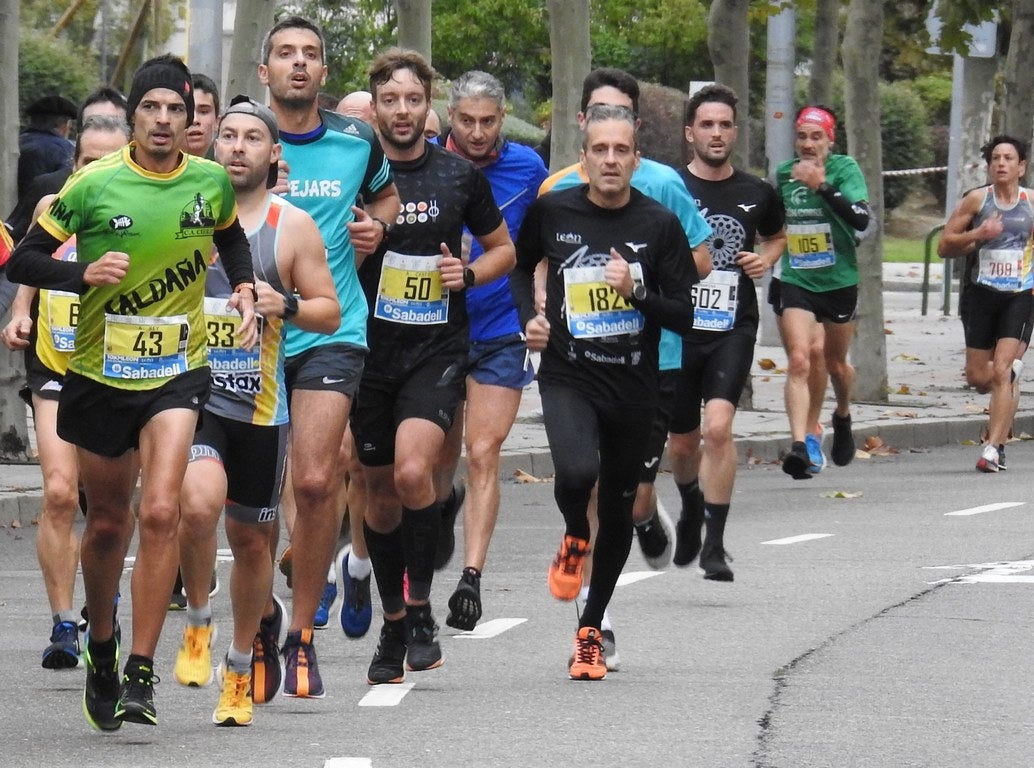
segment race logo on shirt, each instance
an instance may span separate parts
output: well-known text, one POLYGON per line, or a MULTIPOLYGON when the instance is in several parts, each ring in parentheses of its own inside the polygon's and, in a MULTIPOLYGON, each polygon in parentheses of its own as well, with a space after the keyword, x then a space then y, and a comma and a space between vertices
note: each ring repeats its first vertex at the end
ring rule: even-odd
POLYGON ((201 193, 196 193, 192 201, 181 209, 179 221, 180 232, 176 234, 176 239, 183 239, 193 237, 210 237, 213 233, 216 221, 210 204, 201 193))

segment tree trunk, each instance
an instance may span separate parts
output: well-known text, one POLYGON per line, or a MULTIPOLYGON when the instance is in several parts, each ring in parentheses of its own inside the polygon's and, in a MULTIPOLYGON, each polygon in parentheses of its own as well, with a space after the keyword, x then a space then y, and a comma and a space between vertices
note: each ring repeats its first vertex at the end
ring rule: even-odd
MULTIPOLYGON (((1012 28, 1004 71, 1004 121, 1003 132, 1022 139, 1030 145, 1034 128, 1034 101, 1030 96, 1034 88, 1034 6, 1027 0, 1014 0, 1012 12, 1012 28)), ((1027 178, 1031 178, 1029 160, 1027 178)))
POLYGON ((732 161, 735 166, 745 168, 749 166, 750 148, 749 72, 748 59, 750 50, 747 14, 750 0, 713 0, 708 18, 708 49, 713 63, 715 80, 733 89, 739 97, 737 112, 739 126, 737 142, 732 155, 732 161))
MULTIPOLYGON (((265 35, 274 23, 274 13, 278 0, 237 0, 234 22, 234 29, 226 87, 224 93, 228 97, 239 94, 246 94, 264 103, 264 88, 259 81, 256 69, 261 62, 261 50, 265 35)), ((225 98, 224 103, 229 104, 229 98, 225 98)))
POLYGON ((880 50, 883 24, 883 0, 851 0, 842 50, 845 80, 845 103, 848 153, 857 160, 865 177, 873 219, 869 235, 858 248, 859 291, 856 335, 851 355, 857 373, 854 400, 873 402, 887 402, 887 374, 882 295, 883 290, 882 273, 883 200, 878 57, 873 53, 880 50))
POLYGON ((397 12, 398 24, 398 42, 401 47, 416 50, 425 56, 429 62, 432 60, 431 15, 432 0, 394 0, 397 12))
POLYGON ((808 96, 808 104, 832 105, 832 76, 836 63, 839 33, 839 19, 841 0, 817 0, 814 38, 808 96))
POLYGON ((590 7, 589 0, 549 0, 548 7, 550 22, 550 44, 552 60, 553 108, 551 124, 552 133, 551 140, 550 171, 556 171, 576 161, 579 153, 581 136, 575 119, 579 110, 582 83, 591 66, 591 51, 589 29, 590 7))
MULTIPOLYGON (((14 207, 18 154, 19 113, 18 84, 18 46, 16 37, 0 49, 0 138, 0 205, 3 211, 9 211, 14 207)), ((24 382, 24 352, 10 352, 6 347, 0 346, 0 435, 0 459, 24 461, 27 457, 28 433, 25 404, 18 396, 18 391, 24 382)), ((0 29, 19 30, 20 6, 18 0, 0 0, 0 29)), ((5 326, 9 319, 8 312, 0 312, 0 322, 5 326)))

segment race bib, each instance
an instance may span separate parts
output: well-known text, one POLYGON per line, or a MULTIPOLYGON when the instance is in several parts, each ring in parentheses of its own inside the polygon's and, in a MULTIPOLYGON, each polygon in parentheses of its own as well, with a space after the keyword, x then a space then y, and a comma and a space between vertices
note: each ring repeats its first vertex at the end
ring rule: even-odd
POLYGON ((737 291, 739 283, 739 274, 733 271, 713 270, 706 278, 692 286, 692 293, 694 308, 694 330, 716 331, 717 332, 730 330, 734 324, 737 306, 737 291))
MULTIPOLYGON (((596 338, 640 333, 645 325, 643 315, 606 283, 604 278, 605 266, 567 268, 563 273, 567 322, 569 331, 574 338, 596 338)), ((638 283, 643 281, 641 264, 630 262, 629 267, 633 280, 638 283)))
POLYGON ((207 347, 209 364, 213 373, 224 372, 257 373, 261 370, 262 317, 255 318, 260 323, 258 341, 249 351, 241 348, 238 333, 243 318, 234 310, 227 310, 227 299, 206 297, 204 303, 207 347))
POLYGON ((787 246, 789 254, 790 266, 795 269, 814 269, 834 266, 836 259, 832 241, 831 227, 827 224, 815 224, 811 225, 787 225, 787 246))
POLYGON ((374 317, 385 321, 414 325, 434 325, 447 323, 450 292, 442 286, 440 273, 438 269, 439 258, 424 256, 411 256, 388 251, 384 257, 375 300, 374 317))
POLYGON ((186 351, 189 335, 189 323, 186 315, 159 317, 137 317, 105 314, 103 372, 105 376, 117 379, 154 379, 171 378, 187 371, 186 351))
POLYGON ((78 294, 60 291, 47 291, 47 311, 49 319, 51 344, 56 351, 69 353, 75 350, 75 330, 78 323, 80 307, 80 300, 78 294))
POLYGON ((985 249, 979 250, 979 269, 977 277, 978 283, 994 290, 1002 292, 1018 292, 1022 287, 1024 278, 1023 271, 1023 251, 1019 249, 985 249))

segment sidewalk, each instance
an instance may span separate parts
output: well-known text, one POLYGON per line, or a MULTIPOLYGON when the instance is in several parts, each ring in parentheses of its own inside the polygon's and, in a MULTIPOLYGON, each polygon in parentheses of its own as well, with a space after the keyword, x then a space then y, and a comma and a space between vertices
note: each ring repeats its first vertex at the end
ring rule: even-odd
MULTIPOLYGON (((889 397, 886 403, 855 403, 851 410, 857 447, 863 448, 868 437, 877 435, 885 444, 900 451, 973 441, 977 442, 986 421, 987 396, 966 388, 963 376, 964 346, 962 327, 957 315, 957 294, 952 300, 952 315, 941 315, 941 263, 932 265, 928 315, 920 315, 923 264, 885 264, 884 311, 886 334, 889 397)), ((738 412, 734 425, 741 460, 776 461, 789 446, 788 426, 783 403, 786 358, 781 346, 757 346, 752 379, 754 390, 753 409, 738 412), (762 370, 761 363, 768 359, 776 365, 772 370, 762 370)), ((526 388, 517 420, 503 448, 501 475, 505 478, 519 470, 541 478, 554 473, 541 418, 541 405, 535 383, 526 388)), ((1 465, 0 470, 0 525, 29 525, 38 516, 42 482, 38 465, 1 465)), ((1034 433, 1034 384, 1021 383, 1025 395, 1014 428, 1015 434, 1034 433)), ((828 397, 822 420, 828 424, 832 401, 828 397)), ((973 461, 977 459, 977 447, 973 447, 973 461)))

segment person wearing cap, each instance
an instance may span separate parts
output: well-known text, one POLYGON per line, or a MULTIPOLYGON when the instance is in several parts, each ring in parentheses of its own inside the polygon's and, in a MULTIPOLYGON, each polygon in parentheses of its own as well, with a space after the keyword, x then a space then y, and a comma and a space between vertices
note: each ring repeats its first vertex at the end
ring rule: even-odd
POLYGON ((817 420, 824 394, 809 387, 810 349, 819 324, 824 330, 823 354, 837 402, 832 416, 833 438, 831 457, 836 465, 845 466, 854 458, 855 447, 851 430, 850 403, 856 373, 847 358, 854 331, 858 289, 856 245, 871 223, 864 176, 853 157, 832 153, 837 119, 830 109, 823 106, 806 106, 796 115, 796 157, 781 164, 777 170, 777 188, 785 204, 787 244, 781 259, 780 327, 788 359, 785 399, 793 446, 783 459, 783 471, 796 479, 806 479, 824 463, 820 437, 809 431, 817 420))
POLYGON ((218 259, 206 274, 206 324, 213 386, 201 426, 195 436, 184 480, 181 508, 180 541, 190 540, 190 558, 184 556, 181 567, 188 597, 187 625, 175 669, 176 681, 189 686, 206 686, 212 677, 210 645, 214 636, 207 590, 215 558, 217 522, 225 503, 225 530, 234 559, 230 576, 234 635, 220 670, 222 689, 212 721, 217 725, 246 726, 252 721, 252 702, 267 703, 280 689, 279 632, 283 619, 283 605, 272 600, 273 561, 269 541, 279 523, 277 509, 285 470, 288 433, 287 391, 284 381, 284 341, 288 322, 313 333, 333 333, 340 321, 340 309, 317 226, 308 214, 268 190, 275 182, 281 149, 276 121, 270 110, 245 96, 236 96, 218 124, 214 146, 216 160, 228 171, 237 198, 240 221, 248 235, 259 297, 256 309, 262 319, 260 343, 251 351, 241 349, 229 331, 234 325, 225 305, 232 288, 218 259))
POLYGON ((29 123, 19 136, 19 152, 17 182, 17 191, 19 198, 25 193, 33 179, 40 175, 60 169, 70 170, 73 151, 73 145, 69 138, 72 122, 77 117, 78 107, 68 99, 60 96, 53 95, 43 97, 31 103, 25 113, 29 123))
POLYGON ((80 551, 90 625, 84 648, 86 675, 83 709, 89 724, 101 731, 117 730, 125 721, 156 725, 154 658, 179 557, 175 544, 182 484, 199 412, 208 398, 210 386, 204 306, 204 280, 213 243, 218 248, 233 291, 227 303, 240 317, 228 317, 235 343, 249 350, 257 337, 254 276, 247 238, 239 222, 233 189, 226 171, 216 163, 186 155, 180 149, 194 109, 190 73, 180 59, 167 55, 146 61, 134 76, 128 102, 133 139, 124 149, 96 161, 70 179, 13 254, 7 270, 12 281, 81 294, 74 350, 58 404, 57 432, 75 446, 89 511, 80 551), (121 635, 112 612, 133 527, 132 503, 140 476, 139 541, 132 581, 132 634, 121 682, 118 675, 121 635), (74 234, 77 238, 78 262, 57 261, 51 254, 74 234))
POLYGON ((320 27, 301 16, 289 16, 277 22, 265 36, 258 73, 261 84, 269 88, 270 104, 280 129, 283 158, 289 170, 285 197, 312 216, 321 230, 341 307, 341 323, 333 335, 315 334, 293 326, 288 327, 286 365, 291 415, 290 461, 297 512, 293 529, 292 614, 284 646, 285 670, 284 695, 317 698, 324 695, 313 639, 316 612, 322 598, 337 587, 328 579, 342 520, 338 497, 342 481, 337 452, 326 448, 341 445, 366 355, 366 305, 355 266, 382 244, 399 211, 399 199, 385 155, 371 127, 361 121, 321 109, 318 104, 319 89, 326 80, 325 45, 320 27), (360 209, 354 203, 361 193, 366 208, 360 209))

